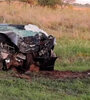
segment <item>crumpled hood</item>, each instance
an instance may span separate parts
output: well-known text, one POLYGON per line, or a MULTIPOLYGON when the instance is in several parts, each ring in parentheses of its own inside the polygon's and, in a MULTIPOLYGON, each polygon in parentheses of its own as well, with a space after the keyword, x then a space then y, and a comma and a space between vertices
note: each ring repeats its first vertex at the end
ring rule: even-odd
POLYGON ((6 34, 11 40, 13 43, 17 45, 18 43, 18 39, 21 38, 31 36, 35 36, 36 34, 40 34, 40 32, 46 35, 47 36, 49 35, 44 31, 40 29, 40 28, 35 25, 30 24, 28 25, 14 25, 4 24, 0 24, 0 33, 6 34))

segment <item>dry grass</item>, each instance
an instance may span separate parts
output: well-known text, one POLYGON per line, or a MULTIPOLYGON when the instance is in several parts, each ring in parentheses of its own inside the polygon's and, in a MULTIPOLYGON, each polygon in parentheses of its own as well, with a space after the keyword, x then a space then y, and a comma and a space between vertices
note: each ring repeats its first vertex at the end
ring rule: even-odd
POLYGON ((58 8, 54 10, 49 8, 45 7, 44 8, 39 6, 30 7, 30 5, 23 3, 15 1, 10 4, 9 4, 5 2, 1 2, 0 5, 0 22, 3 23, 20 24, 26 24, 30 23, 38 25, 40 27, 45 30, 49 33, 52 34, 58 38, 63 37, 61 36, 65 36, 73 38, 77 38, 90 39, 90 8, 75 8, 77 7, 70 8, 66 8, 62 9, 58 7, 58 8))

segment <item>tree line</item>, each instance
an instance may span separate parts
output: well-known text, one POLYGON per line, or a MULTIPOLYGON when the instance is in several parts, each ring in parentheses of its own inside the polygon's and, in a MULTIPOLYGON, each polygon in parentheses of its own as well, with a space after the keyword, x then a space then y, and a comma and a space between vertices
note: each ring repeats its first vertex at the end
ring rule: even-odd
MULTIPOLYGON (((69 4, 75 2, 75 0, 17 0, 19 1, 28 3, 32 5, 37 4, 37 5, 46 6, 52 6, 50 7, 58 5, 69 4)), ((14 1, 16 0, 7 0, 9 2, 14 1)))

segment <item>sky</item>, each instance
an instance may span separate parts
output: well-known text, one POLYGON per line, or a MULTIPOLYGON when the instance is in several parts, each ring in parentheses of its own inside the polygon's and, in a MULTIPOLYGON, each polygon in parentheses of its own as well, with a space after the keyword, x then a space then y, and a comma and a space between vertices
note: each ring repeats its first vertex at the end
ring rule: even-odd
POLYGON ((89 3, 90 5, 90 0, 76 0, 76 3, 85 4, 89 3))

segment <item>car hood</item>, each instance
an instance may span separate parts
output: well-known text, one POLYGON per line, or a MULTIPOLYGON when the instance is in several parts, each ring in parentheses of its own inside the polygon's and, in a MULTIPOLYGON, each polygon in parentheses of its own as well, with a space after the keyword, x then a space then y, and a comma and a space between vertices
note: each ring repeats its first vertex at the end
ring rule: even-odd
POLYGON ((0 33, 2 33, 8 36, 14 44, 18 45, 18 40, 21 38, 32 36, 35 36, 37 34, 41 34, 42 33, 46 35, 48 38, 48 34, 44 31, 40 29, 40 28, 35 25, 30 24, 28 25, 18 25, 4 24, 0 24, 0 33))

